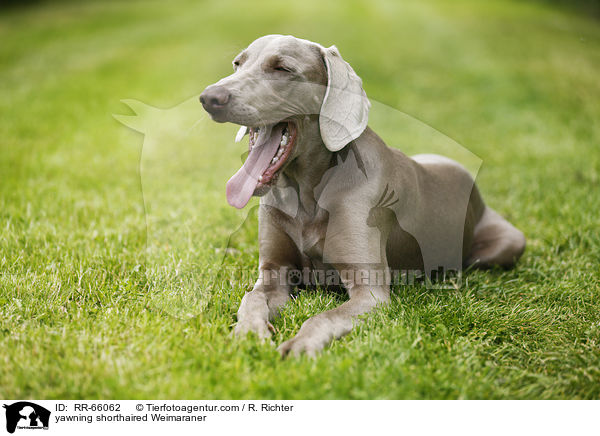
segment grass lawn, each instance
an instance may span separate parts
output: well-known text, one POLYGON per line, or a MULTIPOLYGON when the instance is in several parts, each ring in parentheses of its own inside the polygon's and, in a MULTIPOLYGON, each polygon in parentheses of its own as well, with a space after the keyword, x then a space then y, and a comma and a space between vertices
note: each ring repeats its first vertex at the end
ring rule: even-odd
MULTIPOLYGON (((226 0, 208 1, 50 2, 0 11, 0 398, 210 398, 367 399, 600 398, 600 27, 597 19, 543 2, 457 0, 390 2, 271 2, 260 6, 226 0), (256 219, 253 213, 238 230, 250 209, 238 213, 225 205, 224 185, 239 165, 245 145, 233 143, 236 126, 209 123, 194 98, 207 85, 230 72, 232 57, 256 37, 269 33, 291 34, 337 47, 362 78, 368 96, 380 105, 400 110, 436 129, 440 138, 451 138, 482 160, 477 180, 486 201, 526 234, 529 248, 514 271, 471 272, 458 290, 429 290, 419 285, 395 288, 391 306, 377 311, 348 336, 326 349, 318 359, 281 359, 272 344, 230 338, 237 308, 249 282, 242 277, 208 276, 222 264, 218 246, 235 229, 234 248, 225 266, 255 270, 257 262, 256 219), (117 122, 111 114, 133 114, 120 100, 130 98, 170 111, 149 111, 144 129, 162 130, 148 119, 177 121, 179 113, 202 120, 179 130, 167 156, 154 152, 149 139, 117 122)), ((342 302, 344 296, 302 291, 275 323, 274 345, 292 337, 306 318, 342 302)), ((396 146, 411 152, 429 152, 427 137, 375 119, 377 130, 396 146)))

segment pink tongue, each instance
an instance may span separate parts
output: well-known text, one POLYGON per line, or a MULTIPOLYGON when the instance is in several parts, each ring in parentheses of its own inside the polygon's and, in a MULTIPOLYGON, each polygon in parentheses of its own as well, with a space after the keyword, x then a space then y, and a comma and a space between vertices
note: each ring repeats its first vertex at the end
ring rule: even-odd
POLYGON ((227 200, 230 205, 239 209, 243 208, 249 201, 258 183, 258 179, 269 166, 270 162, 275 155, 280 142, 283 126, 273 127, 271 132, 269 127, 263 127, 260 132, 254 147, 250 152, 243 166, 228 181, 226 187, 226 194, 227 200))

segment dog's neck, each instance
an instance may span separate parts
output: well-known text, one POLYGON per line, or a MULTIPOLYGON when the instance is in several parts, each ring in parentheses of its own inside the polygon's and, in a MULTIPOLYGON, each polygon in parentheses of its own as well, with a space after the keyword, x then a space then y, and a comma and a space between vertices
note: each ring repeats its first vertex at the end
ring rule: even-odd
POLYGON ((321 137, 319 128, 318 115, 313 116, 306 116, 297 120, 298 137, 296 145, 297 149, 297 155, 290 163, 284 171, 288 184, 296 187, 302 207, 307 211, 312 211, 316 210, 318 198, 315 194, 315 189, 321 182, 325 173, 331 166, 333 153, 326 148, 321 137))

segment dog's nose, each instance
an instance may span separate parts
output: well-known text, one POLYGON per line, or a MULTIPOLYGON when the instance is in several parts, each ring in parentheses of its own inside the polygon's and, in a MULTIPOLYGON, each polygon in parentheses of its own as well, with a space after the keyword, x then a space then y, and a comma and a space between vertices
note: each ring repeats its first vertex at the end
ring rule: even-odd
POLYGON ((217 86, 213 85, 208 87, 204 90, 200 96, 200 101, 203 106, 205 110, 211 113, 218 110, 223 108, 228 102, 230 98, 231 94, 225 87, 221 86, 217 86))

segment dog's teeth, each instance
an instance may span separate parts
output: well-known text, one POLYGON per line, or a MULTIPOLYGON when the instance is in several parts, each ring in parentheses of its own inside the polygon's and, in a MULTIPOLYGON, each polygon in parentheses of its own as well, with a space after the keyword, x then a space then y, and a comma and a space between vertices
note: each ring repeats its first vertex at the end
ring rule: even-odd
POLYGON ((283 154, 284 150, 281 148, 279 148, 279 149, 276 156, 279 157, 283 154))
POLYGON ((261 176, 263 175, 259 176, 258 181, 262 181, 263 176, 261 176))
POLYGON ((271 162, 272 163, 274 164, 275 163, 279 160, 278 157, 274 157, 271 162))
POLYGON ((280 143, 281 146, 286 146, 288 142, 288 139, 285 135, 283 138, 282 136, 282 139, 280 143))
POLYGON ((238 131, 236 136, 235 139, 235 143, 240 142, 245 135, 247 132, 248 134, 248 127, 246 126, 242 126, 238 131))

